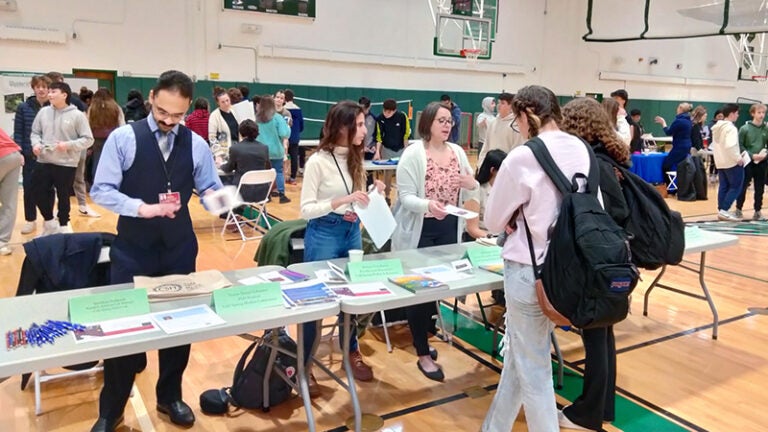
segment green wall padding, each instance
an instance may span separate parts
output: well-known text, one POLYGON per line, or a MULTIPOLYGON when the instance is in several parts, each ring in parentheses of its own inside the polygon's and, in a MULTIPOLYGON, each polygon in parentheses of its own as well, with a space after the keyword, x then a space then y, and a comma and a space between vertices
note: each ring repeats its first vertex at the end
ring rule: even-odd
MULTIPOLYGON (((397 100, 413 100, 413 117, 411 128, 414 132, 417 127, 415 121, 417 112, 422 110, 429 102, 438 101, 443 93, 449 94, 454 102, 458 104, 465 113, 479 113, 483 97, 499 95, 493 92, 488 93, 368 88, 356 87, 337 87, 240 82, 234 81, 218 81, 200 80, 195 83, 195 98, 202 96, 207 98, 211 104, 211 110, 215 109, 216 105, 213 100, 213 86, 220 86, 226 88, 244 86, 250 87, 250 98, 257 94, 273 94, 280 89, 291 88, 298 98, 302 98, 326 101, 337 101, 347 99, 357 101, 360 96, 366 96, 374 102, 381 102, 385 99, 391 98, 397 100)), ((661 126, 654 122, 654 117, 659 114, 670 124, 674 120, 676 109, 680 102, 689 102, 696 106, 701 104, 708 110, 708 122, 716 110, 724 104, 720 102, 690 100, 684 101, 666 101, 643 99, 630 99, 628 109, 641 109, 642 115, 641 122, 646 131, 656 136, 664 136, 661 126)), ((146 98, 157 78, 118 77, 115 84, 116 98, 119 104, 123 105, 128 91, 134 88, 140 90, 146 98)), ((302 107, 304 118, 324 119, 329 105, 296 101, 302 107)), ((304 139, 316 139, 320 134, 321 123, 309 121, 305 123, 304 139)), ((749 115, 749 104, 741 104, 740 116, 736 126, 740 126, 751 119, 749 115)), ((561 105, 571 100, 573 96, 558 96, 561 105)), ((408 108, 406 104, 399 104, 398 108, 406 113, 408 108)), ((380 106, 372 108, 375 114, 380 113, 380 106)), ((462 125, 462 136, 466 136, 466 125, 462 125)))

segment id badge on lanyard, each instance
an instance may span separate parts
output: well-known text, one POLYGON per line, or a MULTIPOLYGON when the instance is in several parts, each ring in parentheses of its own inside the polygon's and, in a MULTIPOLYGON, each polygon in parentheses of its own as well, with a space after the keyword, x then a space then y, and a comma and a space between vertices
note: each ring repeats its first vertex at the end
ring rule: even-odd
POLYGON ((181 204, 180 193, 178 192, 173 192, 169 191, 169 192, 159 194, 159 204, 181 204))

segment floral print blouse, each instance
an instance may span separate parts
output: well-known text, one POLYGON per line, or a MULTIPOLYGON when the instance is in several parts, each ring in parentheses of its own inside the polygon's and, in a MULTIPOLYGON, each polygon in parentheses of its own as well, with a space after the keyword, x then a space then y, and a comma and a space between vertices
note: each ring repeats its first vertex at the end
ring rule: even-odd
MULTIPOLYGON (((434 162, 427 149, 427 165, 425 183, 425 199, 437 201, 445 205, 457 205, 460 189, 459 183, 454 183, 454 178, 459 175, 460 171, 459 163, 455 153, 451 152, 449 164, 446 166, 441 166, 434 162)), ((435 217, 428 210, 424 217, 435 217)))

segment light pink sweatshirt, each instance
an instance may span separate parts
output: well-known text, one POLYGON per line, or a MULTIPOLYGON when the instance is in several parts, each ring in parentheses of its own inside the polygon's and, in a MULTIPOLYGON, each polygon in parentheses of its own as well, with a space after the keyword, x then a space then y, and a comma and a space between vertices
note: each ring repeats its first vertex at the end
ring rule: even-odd
MULTIPOLYGON (((485 224, 489 231, 495 233, 501 233, 516 210, 522 208, 531 230, 537 263, 542 263, 546 252, 548 232, 558 216, 562 196, 536 160, 532 152, 527 146, 521 145, 510 152, 502 164, 488 199, 485 212, 485 224)), ((539 135, 562 172, 570 180, 577 171, 588 175, 589 165, 589 157, 586 146, 580 139, 560 131, 547 131, 539 135)), ((508 238, 503 248, 502 255, 504 259, 524 264, 532 264, 522 214, 519 213, 514 225, 516 229, 508 238)))

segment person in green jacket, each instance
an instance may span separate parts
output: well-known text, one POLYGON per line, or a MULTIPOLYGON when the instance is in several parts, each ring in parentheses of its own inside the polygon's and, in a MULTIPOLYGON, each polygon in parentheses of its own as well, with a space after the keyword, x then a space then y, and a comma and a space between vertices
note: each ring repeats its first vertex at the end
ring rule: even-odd
POLYGON ((751 121, 743 125, 739 130, 739 144, 741 153, 748 152, 752 161, 744 167, 745 174, 741 192, 736 203, 735 217, 743 218, 742 210, 746 197, 746 193, 751 181, 754 180, 754 211, 752 220, 765 220, 761 214, 761 210, 768 162, 766 162, 768 138, 768 128, 764 122, 766 111, 766 105, 760 104, 754 104, 750 108, 751 121))

